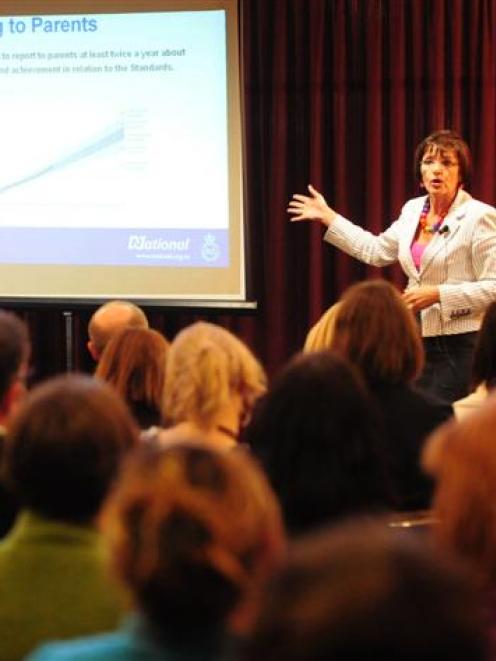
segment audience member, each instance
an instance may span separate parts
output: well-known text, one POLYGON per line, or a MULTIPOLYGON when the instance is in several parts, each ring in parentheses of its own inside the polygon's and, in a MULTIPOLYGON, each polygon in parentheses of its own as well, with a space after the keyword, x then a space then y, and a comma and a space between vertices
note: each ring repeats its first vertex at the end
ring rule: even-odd
MULTIPOLYGON (((0 468, 3 469, 5 436, 13 415, 26 394, 26 388, 25 384, 30 352, 30 342, 27 327, 23 321, 12 313, 0 310, 0 468)), ((14 522, 17 512, 17 504, 5 481, 3 471, 0 475, 0 538, 4 537, 14 522)))
POLYGON ((462 418, 480 406, 485 400, 490 392, 496 385, 496 301, 489 305, 484 315, 481 327, 478 332, 475 347, 473 360, 471 386, 473 390, 468 396, 455 402, 453 406, 458 419, 462 418))
POLYGON ((423 455, 424 466, 435 477, 436 485, 433 501, 433 512, 438 521, 432 531, 441 546, 454 551, 478 572, 490 622, 493 653, 491 658, 496 658, 496 457, 494 440, 496 425, 496 399, 491 396, 476 412, 460 421, 453 421, 440 428, 428 439, 423 455))
POLYGON ((287 529, 293 534, 298 534, 357 513, 375 512, 391 508, 387 487, 387 478, 380 442, 380 432, 368 394, 358 374, 347 362, 329 352, 298 355, 277 375, 266 397, 259 403, 244 436, 261 461, 280 500, 287 529))
POLYGON ((306 353, 313 351, 324 351, 330 348, 334 334, 335 321, 340 305, 339 301, 328 308, 328 309, 313 326, 308 333, 305 341, 303 351, 306 353))
POLYGON ((127 409, 109 386, 88 376, 73 375, 56 378, 34 389, 14 419, 6 439, 6 469, 22 508, 14 528, 0 544, 0 661, 23 659, 26 653, 47 639, 68 637, 107 630, 115 627, 124 609, 119 590, 106 577, 104 550, 95 523, 101 505, 125 453, 137 443, 137 430, 127 409))
POLYGON ((126 328, 110 340, 101 355, 95 374, 112 385, 128 405, 140 428, 144 430, 163 423, 164 389, 166 358, 169 347, 169 343, 158 331, 146 328, 126 328))
POLYGON ((109 340, 117 333, 128 327, 143 328, 148 328, 148 321, 143 310, 131 302, 122 300, 114 300, 106 303, 99 307, 94 313, 90 319, 88 327, 89 340, 87 344, 88 351, 96 362, 98 362, 103 351, 109 340))
MULTIPOLYGON (((247 347, 229 331, 212 323, 198 322, 181 331, 172 342, 167 359, 165 391, 165 411, 167 422, 174 427, 173 438, 180 432, 187 438, 201 436, 205 441, 220 448, 229 449, 236 445, 241 429, 248 420, 255 402, 266 389, 266 377, 262 367, 247 347)), ((167 430, 160 434, 160 440, 165 443, 170 435, 167 430)))
POLYGON ((251 638, 241 656, 241 661, 441 661, 482 661, 486 659, 487 644, 482 615, 472 577, 449 557, 435 554, 429 546, 390 534, 383 525, 372 527, 355 524, 339 530, 323 532, 306 538, 295 544, 287 563, 267 586, 265 602, 251 638))
POLYGON ((404 302, 399 292, 389 283, 383 280, 368 280, 350 287, 343 296, 336 319, 332 347, 340 354, 357 366, 364 378, 379 409, 384 425, 384 442, 398 508, 403 511, 424 509, 429 507, 433 483, 422 472, 420 466, 420 453, 426 436, 434 429, 453 415, 452 406, 416 388, 414 382, 422 370, 423 360, 423 348, 417 324, 413 315, 404 302))
POLYGON ((258 595, 268 576, 280 561, 284 547, 282 528, 277 502, 263 474, 245 453, 224 453, 201 444, 183 443, 162 448, 146 444, 129 464, 109 501, 103 521, 112 547, 113 564, 117 573, 133 594, 137 614, 115 633, 47 646, 30 657, 32 661, 126 659, 147 661, 165 659, 213 661, 221 658, 228 636, 245 634, 252 624, 258 609, 258 595))

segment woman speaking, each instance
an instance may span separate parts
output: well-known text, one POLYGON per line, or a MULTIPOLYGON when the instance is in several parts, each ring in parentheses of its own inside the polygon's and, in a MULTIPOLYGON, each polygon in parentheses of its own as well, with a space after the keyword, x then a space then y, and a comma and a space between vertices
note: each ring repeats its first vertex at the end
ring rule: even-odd
POLYGON ((456 132, 441 129, 431 134, 418 145, 415 154, 415 170, 417 178, 427 194, 408 201, 404 206, 398 219, 380 235, 374 235, 348 220, 329 207, 322 195, 309 184, 309 196, 295 194, 287 207, 292 221, 318 220, 327 227, 324 239, 355 258, 374 266, 385 266, 398 261, 409 281, 403 295, 405 303, 419 317, 426 355, 426 365, 418 385, 448 401, 453 401, 467 394, 475 336, 486 308, 496 297, 496 209, 471 197, 464 188, 470 183, 471 157, 469 148, 456 132))

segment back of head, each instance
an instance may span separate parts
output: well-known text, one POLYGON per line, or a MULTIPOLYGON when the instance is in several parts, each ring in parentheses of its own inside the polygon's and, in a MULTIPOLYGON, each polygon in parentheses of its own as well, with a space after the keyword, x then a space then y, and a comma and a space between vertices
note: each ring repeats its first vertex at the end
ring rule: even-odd
POLYGON ((375 526, 354 524, 333 532, 328 531, 306 539, 295 545, 286 565, 267 589, 266 602, 242 661, 320 661, 326 659, 337 661, 364 661, 391 660, 398 661, 481 660, 486 658, 484 629, 478 596, 471 577, 447 557, 434 554, 430 547, 391 533, 384 524, 375 526))
POLYGON ((219 410, 235 395, 240 397, 243 411, 248 415, 255 401, 265 390, 266 377, 263 369, 246 345, 227 330, 217 325, 204 322, 198 322, 182 330, 172 342, 167 361, 165 393, 165 407, 167 419, 174 424, 185 421, 191 421, 203 429, 208 429, 219 410))
POLYGON ((357 366, 368 383, 406 384, 413 382, 420 373, 423 366, 423 349, 419 330, 412 313, 408 310, 396 288, 385 280, 369 280, 352 286, 344 293, 335 323, 333 348, 357 366))
POLYGON ((340 307, 340 301, 334 304, 324 313, 313 327, 309 331, 306 338, 303 351, 307 353, 311 351, 323 351, 331 348, 334 334, 335 321, 340 307))
POLYGON ((116 335, 109 341, 100 358, 95 374, 112 385, 127 403, 142 427, 146 427, 152 424, 160 424, 164 402, 164 390, 166 359, 169 347, 169 343, 158 331, 146 328, 127 328, 116 335))
POLYGON ((277 503, 263 474, 244 452, 223 453, 199 445, 183 443, 160 448, 145 445, 129 462, 107 505, 103 521, 113 550, 114 565, 121 578, 130 588, 139 607, 156 629, 168 638, 189 639, 200 633, 214 633, 225 629, 227 619, 250 588, 268 572, 281 553, 282 531, 277 503))
POLYGON ((137 442, 137 430, 125 405, 109 386, 88 376, 70 375, 55 378, 37 387, 29 394, 9 430, 6 446, 6 472, 22 505, 48 518, 84 523, 90 521, 97 513, 124 456, 137 442))
POLYGON ((434 432, 424 445, 423 462, 425 469, 432 474, 436 481, 433 509, 438 522, 434 529, 434 533, 440 542, 453 550, 470 563, 484 581, 492 585, 496 583, 496 510, 494 504, 496 500, 496 455, 494 447, 494 431, 496 427, 496 398, 492 395, 478 410, 460 421, 454 421, 447 423, 434 432))
POLYGON ((0 404, 2 403, 7 392, 11 384, 17 377, 22 366, 27 363, 30 351, 30 344, 28 332, 26 324, 19 318, 15 315, 4 310, 0 310, 0 404))
POLYGON ((246 439, 260 458, 280 499, 288 529, 294 533, 303 531, 358 512, 376 511, 385 507, 388 502, 386 482, 378 423, 363 382, 352 366, 343 359, 329 352, 298 355, 274 379, 267 395, 260 403, 246 432, 246 439))
POLYGON ((89 340, 88 345, 89 350, 95 360, 99 359, 106 345, 112 337, 127 327, 142 328, 148 328, 148 321, 142 309, 131 302, 122 300, 114 300, 106 303, 99 307, 92 316, 89 322, 88 329, 89 340))

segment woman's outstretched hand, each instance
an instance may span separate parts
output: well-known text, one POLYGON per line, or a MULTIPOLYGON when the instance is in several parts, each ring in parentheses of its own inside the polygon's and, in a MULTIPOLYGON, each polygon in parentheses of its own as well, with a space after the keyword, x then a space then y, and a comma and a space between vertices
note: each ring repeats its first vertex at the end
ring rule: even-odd
POLYGON ((328 206, 324 198, 312 185, 308 185, 310 196, 298 194, 294 194, 288 206, 287 211, 290 215, 292 221, 318 220, 328 227, 336 215, 336 212, 328 206))

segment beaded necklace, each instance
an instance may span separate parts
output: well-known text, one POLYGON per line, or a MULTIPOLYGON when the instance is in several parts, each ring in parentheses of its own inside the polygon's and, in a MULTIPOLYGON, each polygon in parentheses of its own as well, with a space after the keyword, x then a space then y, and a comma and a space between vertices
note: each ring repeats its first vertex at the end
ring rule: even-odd
POLYGON ((448 212, 451 207, 451 205, 443 212, 438 216, 438 221, 434 224, 430 226, 427 223, 427 218, 430 208, 430 200, 428 196, 425 201, 421 212, 419 221, 420 227, 422 232, 430 234, 434 234, 438 232, 448 212))

